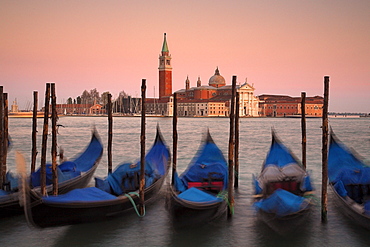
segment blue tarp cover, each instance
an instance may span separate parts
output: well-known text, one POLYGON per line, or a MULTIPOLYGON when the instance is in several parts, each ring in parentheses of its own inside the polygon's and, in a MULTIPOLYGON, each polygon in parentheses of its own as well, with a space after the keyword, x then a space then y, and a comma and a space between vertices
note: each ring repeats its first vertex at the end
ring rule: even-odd
POLYGON ((184 200, 196 202, 207 203, 211 203, 218 202, 222 201, 222 199, 212 195, 208 193, 198 189, 194 187, 191 188, 185 191, 178 195, 178 197, 184 200))
POLYGON ((73 190, 65 194, 54 196, 43 197, 43 201, 47 203, 63 203, 80 202, 84 202, 89 201, 89 202, 105 200, 109 200, 116 199, 116 197, 97 188, 93 187, 87 187, 89 188, 77 189, 73 190))
POLYGON ((304 197, 297 196, 287 191, 281 189, 277 189, 270 197, 266 198, 254 203, 254 205, 257 209, 262 210, 268 213, 273 213, 277 215, 275 216, 282 217, 291 214, 295 213, 301 210, 306 203, 304 197))
MULTIPOLYGON (((76 164, 75 167, 71 166, 71 162, 68 162, 67 166, 63 168, 63 163, 57 167, 58 183, 60 183, 75 177, 79 176, 81 173, 81 171, 76 170, 76 164)), ((41 171, 40 167, 36 172, 32 173, 31 176, 32 186, 35 187, 40 186, 41 171)), ((52 165, 50 164, 46 164, 46 185, 48 185, 52 184, 52 177, 53 179, 52 170, 52 165)))
POLYGON ((214 142, 204 142, 190 164, 187 169, 180 177, 180 178, 187 187, 187 182, 201 182, 210 178, 221 180, 224 182, 224 189, 227 187, 228 173, 227 163, 222 153, 222 152, 214 142))
MULTIPOLYGON (((138 190, 139 181, 140 173, 141 168, 140 161, 134 163, 124 163, 116 167, 113 173, 108 175, 108 177, 104 179, 95 178, 95 186, 104 191, 108 192, 108 193, 112 192, 117 195, 125 194, 125 191, 131 191, 138 190)), ((145 158, 145 188, 146 188, 153 184, 156 180, 165 175, 167 168, 170 154, 168 149, 166 145, 159 139, 154 144, 150 150, 147 154, 145 158)))
POLYGON ((370 184, 370 167, 362 167, 360 168, 343 168, 336 174, 338 174, 332 182, 337 183, 335 182, 342 181, 344 185, 353 184, 370 184))
POLYGON ((348 168, 354 170, 362 169, 362 168, 366 167, 366 165, 356 157, 353 154, 345 145, 336 141, 332 140, 330 144, 328 156, 328 170, 329 180, 330 182, 334 182, 343 168, 348 168))
POLYGON ((291 154, 288 148, 283 145, 283 144, 277 141, 274 141, 271 146, 266 158, 265 162, 265 166, 271 165, 275 165, 279 167, 282 167, 292 163, 298 163, 298 162, 291 154))

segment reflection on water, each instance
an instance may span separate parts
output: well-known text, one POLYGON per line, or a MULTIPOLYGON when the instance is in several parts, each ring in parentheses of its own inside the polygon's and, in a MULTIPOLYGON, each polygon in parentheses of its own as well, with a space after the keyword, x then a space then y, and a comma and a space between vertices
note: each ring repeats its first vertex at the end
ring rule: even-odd
MULTIPOLYGON (((231 219, 224 217, 200 226, 177 229, 173 228, 164 206, 165 188, 162 189, 162 199, 155 204, 148 207, 145 218, 139 218, 134 213, 106 222, 69 226, 40 230, 28 227, 23 216, 0 220, 0 246, 112 246, 249 246, 367 246, 370 242, 369 232, 346 220, 334 210, 329 193, 328 224, 321 224, 320 198, 321 192, 321 119, 307 119, 307 167, 311 171, 319 204, 314 208, 309 222, 292 236, 279 236, 257 219, 252 206, 252 174, 259 173, 271 141, 271 127, 275 129, 280 138, 297 156, 301 158, 301 140, 300 119, 242 118, 240 125, 240 148, 239 152, 240 172, 239 187, 235 194, 235 213, 231 219)), ((214 140, 227 157, 228 152, 229 128, 229 118, 178 118, 178 169, 180 173, 185 169, 199 147, 204 132, 209 128, 214 140)), ((102 117, 61 117, 59 123, 66 127, 59 127, 58 145, 63 148, 66 157, 73 157, 83 150, 89 142, 92 128, 96 128, 105 147, 104 153, 96 175, 102 177, 107 174, 107 119, 102 117)), ((116 117, 113 121, 113 166, 137 160, 140 156, 140 118, 116 117)), ((370 162, 370 119, 330 119, 329 123, 340 139, 370 162)), ((14 158, 14 151, 19 150, 23 152, 28 163, 30 162, 32 120, 11 118, 9 122, 9 130, 13 143, 7 161, 9 169, 15 171, 14 158)), ((147 118, 146 145, 147 151, 154 141, 156 125, 158 124, 168 145, 172 150, 172 118, 147 118)), ((40 152, 43 119, 38 119, 38 149, 40 152)), ((51 161, 49 149, 47 160, 51 161)), ((51 142, 51 136, 49 136, 49 147, 51 142)))

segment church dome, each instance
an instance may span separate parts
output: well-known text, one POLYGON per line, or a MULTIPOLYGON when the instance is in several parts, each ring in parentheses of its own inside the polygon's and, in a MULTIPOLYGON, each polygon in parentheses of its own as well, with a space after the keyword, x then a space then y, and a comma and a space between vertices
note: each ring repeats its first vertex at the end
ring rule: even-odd
POLYGON ((216 88, 221 87, 226 85, 224 77, 220 75, 218 68, 218 66, 215 71, 215 73, 209 80, 209 86, 218 87, 216 88))

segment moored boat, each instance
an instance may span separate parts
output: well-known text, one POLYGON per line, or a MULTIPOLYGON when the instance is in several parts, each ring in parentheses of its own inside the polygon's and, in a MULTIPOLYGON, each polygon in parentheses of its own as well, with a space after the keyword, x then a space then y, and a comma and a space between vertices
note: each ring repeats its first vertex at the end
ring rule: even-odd
POLYGON ((305 170, 300 162, 290 150, 281 142, 273 130, 272 135, 272 142, 266 158, 263 164, 261 174, 257 177, 253 176, 255 191, 253 196, 255 201, 253 205, 257 212, 257 216, 271 228, 279 234, 285 234, 293 232, 303 225, 310 213, 312 197, 311 196, 313 191, 309 175, 305 170))
POLYGON ((370 167, 362 161, 358 154, 344 145, 336 136, 333 131, 331 131, 328 158, 328 167, 329 185, 334 194, 334 200, 338 207, 337 208, 352 222, 368 229, 370 229, 370 167))
MULTIPOLYGON (((61 163, 57 168, 58 176, 58 193, 61 194, 65 193, 73 189, 86 187, 90 181, 100 161, 103 151, 103 147, 96 130, 94 130, 89 143, 85 150, 75 158, 61 163)), ((18 178, 10 173, 8 171, 7 178, 8 187, 4 190, 0 190, 0 218, 15 215, 22 214, 24 211, 19 202, 19 197, 18 178)), ((40 169, 39 169, 30 176, 31 191, 36 192, 40 192, 40 169)), ((46 176, 47 178, 46 185, 46 191, 50 194, 52 191, 52 177, 51 164, 47 164, 46 176)))
POLYGON ((174 223, 178 226, 196 225, 201 223, 208 222, 221 216, 227 210, 227 196, 228 174, 227 163, 221 151, 212 138, 208 130, 206 135, 197 153, 189 164, 187 169, 179 177, 175 170, 174 180, 168 191, 166 199, 166 207, 170 214, 174 223))
MULTIPOLYGON (((25 210, 27 221, 34 226, 42 228, 99 221, 112 219, 124 213, 138 208, 140 202, 139 191, 140 161, 133 163, 124 163, 116 167, 115 171, 107 176, 105 179, 95 178, 96 182, 94 187, 73 190, 63 195, 43 197, 33 191, 28 191, 26 197, 31 199, 32 203, 25 206, 25 210)), ((145 201, 145 205, 154 202, 158 197, 162 185, 168 172, 170 158, 170 154, 158 128, 155 140, 150 150, 145 157, 145 187, 144 191, 145 201)))

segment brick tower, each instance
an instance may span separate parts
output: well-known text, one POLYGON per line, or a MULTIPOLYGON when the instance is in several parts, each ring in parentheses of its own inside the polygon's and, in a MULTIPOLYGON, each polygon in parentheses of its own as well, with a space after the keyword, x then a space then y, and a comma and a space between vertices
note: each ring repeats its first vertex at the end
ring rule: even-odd
POLYGON ((159 99, 173 95, 172 94, 172 74, 171 59, 171 55, 170 57, 166 38, 166 33, 164 33, 164 39, 161 54, 159 57, 159 99))

